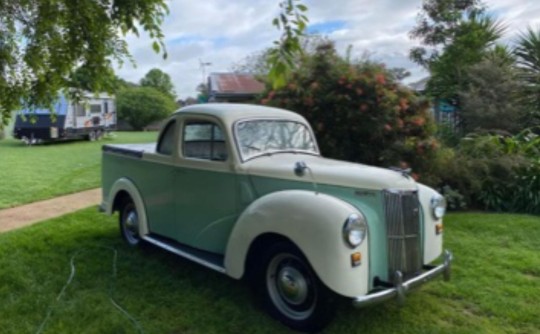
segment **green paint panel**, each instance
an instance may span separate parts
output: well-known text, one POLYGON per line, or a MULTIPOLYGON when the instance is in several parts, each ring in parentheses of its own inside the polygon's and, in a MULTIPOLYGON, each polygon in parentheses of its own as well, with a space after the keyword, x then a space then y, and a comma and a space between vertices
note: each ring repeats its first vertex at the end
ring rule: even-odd
POLYGON ((168 236, 173 238, 179 242, 201 249, 221 254, 225 252, 226 245, 233 226, 238 216, 237 197, 237 191, 238 185, 236 177, 233 173, 216 172, 197 169, 177 168, 175 174, 175 188, 176 222, 173 229, 169 232, 168 236))
POLYGON ((176 167, 166 164, 112 154, 105 154, 103 161, 103 180, 104 190, 107 195, 110 188, 115 181, 123 177, 133 180, 138 189, 145 204, 150 232, 158 234, 173 239, 184 244, 208 251, 223 254, 231 231, 238 217, 238 206, 237 195, 238 183, 235 174, 176 167))
MULTIPOLYGON (((174 179, 174 167, 169 165, 146 161, 142 159, 133 158, 111 154, 106 154, 103 160, 103 180, 103 185, 110 188, 115 181, 123 177, 133 180, 140 193, 145 205, 150 230, 159 234, 167 235, 170 230, 169 226, 159 222, 174 222, 175 216, 174 187, 171 187, 174 179)), ((111 189, 105 189, 106 193, 111 189)))

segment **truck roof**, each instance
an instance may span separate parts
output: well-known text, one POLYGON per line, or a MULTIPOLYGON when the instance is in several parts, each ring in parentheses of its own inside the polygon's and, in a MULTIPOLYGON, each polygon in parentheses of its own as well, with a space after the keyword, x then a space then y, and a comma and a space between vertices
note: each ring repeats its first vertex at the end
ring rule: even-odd
POLYGON ((188 106, 180 109, 175 113, 189 113, 209 115, 216 117, 227 123, 231 124, 240 119, 253 118, 281 118, 307 123, 304 117, 296 113, 282 109, 258 105, 246 104, 218 103, 211 103, 207 104, 201 104, 188 106))

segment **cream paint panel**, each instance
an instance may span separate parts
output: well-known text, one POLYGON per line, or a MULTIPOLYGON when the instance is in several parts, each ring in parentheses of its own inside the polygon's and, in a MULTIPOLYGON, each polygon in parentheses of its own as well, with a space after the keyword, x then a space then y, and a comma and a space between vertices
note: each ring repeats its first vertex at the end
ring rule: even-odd
POLYGON ((139 222, 139 234, 141 237, 148 234, 148 226, 145 207, 142 199, 136 186, 129 180, 125 178, 121 178, 114 183, 108 195, 106 202, 106 212, 108 215, 112 215, 113 206, 114 200, 117 194, 121 191, 126 191, 130 196, 133 200, 138 214, 139 222))
POLYGON ((363 295, 368 292, 369 263, 368 248, 369 240, 365 240, 359 248, 352 250, 345 244, 342 233, 343 224, 350 214, 358 212, 354 207, 336 198, 327 195, 306 191, 293 190, 272 193, 259 199, 246 209, 235 226, 228 243, 225 258, 225 266, 227 274, 234 278, 241 278, 245 270, 244 266, 247 253, 252 242, 257 236, 267 233, 277 233, 289 239, 300 248, 321 280, 332 290, 341 295, 351 297, 363 295), (359 267, 351 268, 350 255, 359 250, 362 254, 362 263, 359 267))
POLYGON ((283 153, 269 156, 259 157, 245 163, 248 169, 250 175, 307 182, 313 182, 338 186, 375 190, 389 189, 412 190, 416 190, 416 184, 413 179, 398 172, 387 169, 355 163, 324 158, 319 156, 305 154, 283 153), (302 160, 310 169, 312 173, 307 172, 303 177, 298 177, 294 172, 295 163, 302 160))
POLYGON ((436 235, 435 230, 435 224, 442 223, 442 219, 437 220, 433 217, 430 206, 431 198, 438 193, 434 190, 422 184, 418 184, 419 194, 419 200, 423 209, 424 223, 424 264, 428 264, 436 259, 441 255, 443 248, 443 239, 444 231, 442 234, 436 235))

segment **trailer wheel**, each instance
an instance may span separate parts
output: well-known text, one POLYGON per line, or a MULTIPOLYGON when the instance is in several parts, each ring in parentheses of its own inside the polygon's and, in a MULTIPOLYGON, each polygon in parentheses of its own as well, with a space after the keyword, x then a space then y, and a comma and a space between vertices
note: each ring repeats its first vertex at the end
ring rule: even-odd
POLYGON ((91 131, 88 135, 88 140, 91 141, 95 141, 96 139, 96 133, 95 131, 91 131))

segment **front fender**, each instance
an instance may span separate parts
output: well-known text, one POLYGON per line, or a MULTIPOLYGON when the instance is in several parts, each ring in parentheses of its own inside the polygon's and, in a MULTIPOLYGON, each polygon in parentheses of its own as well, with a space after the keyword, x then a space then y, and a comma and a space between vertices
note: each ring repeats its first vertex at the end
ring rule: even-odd
POLYGON ((281 235, 292 241, 303 253, 322 282, 329 288, 339 294, 351 297, 362 295, 368 292, 369 263, 368 250, 368 236, 360 246, 353 250, 345 244, 342 233, 344 223, 350 214, 359 212, 355 207, 337 198, 327 195, 310 191, 294 190, 276 192, 262 197, 251 204, 242 214, 234 227, 227 245, 224 264, 228 275, 238 279, 244 275, 246 259, 252 242, 259 236, 269 233, 281 235), (362 253, 362 265, 353 268, 351 264, 351 254, 358 251, 362 253))
POLYGON ((139 222, 139 232, 140 236, 148 235, 148 228, 147 217, 144 202, 140 193, 138 189, 132 181, 127 178, 120 178, 113 184, 106 199, 104 199, 103 204, 105 211, 108 215, 112 215, 114 208, 114 204, 117 198, 120 193, 125 192, 130 196, 133 201, 137 211, 139 222))

